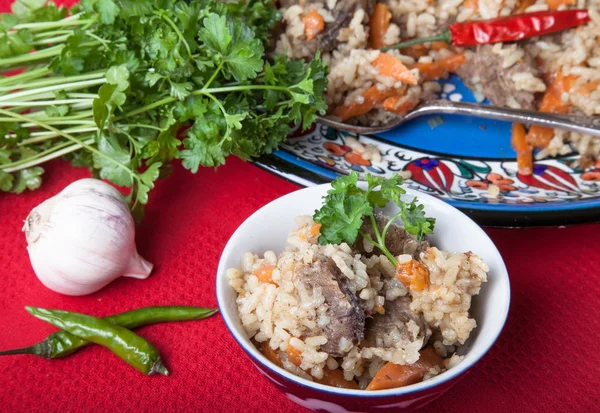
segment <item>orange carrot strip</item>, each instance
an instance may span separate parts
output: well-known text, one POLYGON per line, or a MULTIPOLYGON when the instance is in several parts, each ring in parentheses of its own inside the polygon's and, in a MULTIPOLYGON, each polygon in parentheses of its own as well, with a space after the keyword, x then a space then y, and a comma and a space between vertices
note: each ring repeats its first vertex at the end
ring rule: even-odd
POLYGON ((265 265, 255 270, 253 274, 262 282, 276 284, 272 279, 272 275, 273 271, 278 267, 270 265, 265 265))
POLYGON ((525 175, 531 175, 533 171, 533 161, 532 148, 527 141, 525 129, 523 125, 519 123, 513 123, 512 130, 511 145, 517 153, 517 164, 519 173, 525 175))
POLYGON ((426 55, 429 53, 429 49, 423 44, 419 44, 411 46, 399 50, 404 55, 412 57, 416 60, 417 60, 421 57, 426 55))
POLYGON ((327 367, 322 370, 324 371, 323 378, 319 379, 314 379, 315 382, 326 385, 340 388, 353 389, 360 389, 359 385, 353 380, 349 381, 345 380, 342 369, 329 370, 327 367))
POLYGON ((279 351, 275 350, 274 350, 269 346, 269 342, 267 342, 269 341, 263 342, 261 347, 261 351, 267 358, 269 360, 273 363, 280 367, 284 367, 283 366, 279 351))
POLYGON ((396 278, 410 291, 421 291, 429 285, 429 271, 423 264, 412 258, 410 261, 404 263, 398 262, 396 269, 396 278))
MULTIPOLYGON (((557 74, 548 86, 538 110, 542 112, 561 113, 567 113, 569 108, 568 103, 563 102, 562 97, 563 93, 569 92, 577 77, 572 75, 564 75, 562 72, 557 74)), ((554 129, 541 126, 533 125, 527 134, 527 140, 529 144, 538 149, 547 147, 554 136, 554 129)))
POLYGON ((370 111, 379 103, 388 97, 397 94, 397 90, 379 90, 377 86, 373 86, 367 89, 363 95, 363 102, 361 103, 355 102, 348 105, 339 106, 334 110, 334 114, 339 117, 344 121, 350 118, 368 113, 370 111))
POLYGON ((462 52, 445 58, 440 59, 431 63, 417 63, 410 66, 411 69, 415 68, 419 69, 420 81, 427 81, 439 79, 449 73, 455 72, 457 70, 466 62, 466 57, 462 52))
POLYGON ((600 79, 598 80, 591 81, 583 85, 578 88, 576 93, 583 96, 587 96, 599 89, 600 85, 600 79))
POLYGON ((399 114, 404 114, 413 109, 418 103, 418 101, 411 100, 407 100, 399 104, 398 103, 403 96, 393 96, 383 100, 382 107, 387 111, 399 114))
POLYGON ((570 6, 571 6, 576 4, 576 0, 548 0, 546 1, 550 10, 557 10, 561 5, 570 6))
POLYGON ((321 225, 320 223, 316 223, 312 225, 309 230, 309 234, 313 237, 319 236, 321 225))
POLYGON ((371 63, 381 74, 392 77, 403 82, 415 85, 417 84, 417 79, 413 74, 401 61, 401 60, 387 53, 380 53, 378 57, 371 63))
POLYGON ((305 25, 304 32, 306 37, 308 41, 312 40, 321 32, 322 32, 325 26, 324 18, 319 14, 317 10, 311 10, 303 19, 304 27, 305 25))
POLYGON ((417 383, 422 381, 426 372, 431 368, 442 364, 443 360, 435 351, 432 347, 428 347, 420 351, 420 357, 418 361, 411 365, 399 365, 389 362, 384 365, 376 374, 365 390, 380 390, 401 387, 417 383))
POLYGON ((520 0, 517 2, 517 6, 514 12, 514 14, 519 14, 524 13, 526 9, 535 3, 535 0, 520 0))
POLYGON ((371 49, 379 49, 385 46, 384 39, 387 31, 389 27, 392 16, 387 6, 382 3, 378 3, 375 7, 372 15, 370 19, 369 35, 370 45, 371 49))
POLYGON ((300 366, 302 362, 302 358, 301 356, 302 352, 294 347, 290 344, 288 342, 288 346, 286 352, 286 353, 290 362, 297 366, 300 366))
POLYGON ((476 0, 466 0, 463 2, 463 6, 470 9, 477 10, 478 8, 478 1, 476 0))

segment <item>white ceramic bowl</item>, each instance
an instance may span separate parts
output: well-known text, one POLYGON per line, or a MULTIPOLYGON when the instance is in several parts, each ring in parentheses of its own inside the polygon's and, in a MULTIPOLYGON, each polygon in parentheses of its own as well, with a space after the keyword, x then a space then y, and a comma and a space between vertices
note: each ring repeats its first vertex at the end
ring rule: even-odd
MULTIPOLYGON (((499 336, 508 314, 510 298, 510 289, 507 271, 499 252, 491 240, 479 226, 461 212, 443 201, 408 189, 404 199, 411 200, 416 196, 425 207, 426 214, 437 219, 434 232, 429 238, 432 244, 443 250, 458 252, 471 251, 481 256, 489 266, 488 282, 483 285, 479 296, 474 298, 471 313, 479 324, 459 354, 464 355, 464 360, 457 366, 427 381, 401 388, 377 391, 350 390, 330 387, 309 381, 292 374, 270 362, 249 340, 239 320, 236 302, 236 292, 229 286, 226 274, 227 269, 240 266, 243 253, 249 251, 261 255, 269 249, 278 253, 283 250, 288 233, 295 227, 294 218, 299 215, 310 215, 320 207, 322 198, 331 186, 320 185, 299 190, 272 201, 253 214, 235 231, 223 251, 217 271, 217 298, 222 317, 233 336, 259 370, 269 378, 291 400, 310 409, 333 412, 380 411, 419 407, 430 402, 444 393, 487 352, 499 336)), ((393 215, 398 208, 391 204, 383 211, 388 215, 393 215)))

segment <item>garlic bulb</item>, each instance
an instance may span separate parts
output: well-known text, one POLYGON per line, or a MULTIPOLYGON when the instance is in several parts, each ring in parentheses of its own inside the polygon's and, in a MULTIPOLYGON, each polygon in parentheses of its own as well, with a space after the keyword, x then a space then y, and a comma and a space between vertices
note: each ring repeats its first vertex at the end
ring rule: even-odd
POLYGON ((114 188, 105 182, 95 179, 82 179, 71 184, 58 194, 42 203, 31 211, 25 222, 23 229, 26 235, 29 255, 34 271, 42 283, 51 290, 68 295, 85 295, 97 291, 120 276, 144 279, 148 277, 152 269, 153 265, 139 256, 134 242, 135 232, 134 222, 129 209, 121 194, 114 188))

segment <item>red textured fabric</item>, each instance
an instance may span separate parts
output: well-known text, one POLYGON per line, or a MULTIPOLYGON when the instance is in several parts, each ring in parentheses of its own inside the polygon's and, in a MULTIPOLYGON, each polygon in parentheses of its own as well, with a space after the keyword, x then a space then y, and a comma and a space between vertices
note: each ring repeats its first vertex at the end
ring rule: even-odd
MULTIPOLYGON (((56 329, 24 312, 25 305, 64 309, 102 316, 150 305, 194 305, 215 306, 215 272, 222 247, 239 224, 258 208, 298 187, 234 158, 217 171, 206 168, 193 175, 177 166, 171 177, 158 183, 137 236, 139 253, 156 265, 152 276, 146 280, 120 279, 99 292, 85 297, 64 297, 43 287, 31 269, 21 228, 29 210, 75 180, 89 175, 84 169, 75 169, 60 161, 49 164, 41 190, 15 195, 0 193, 0 350, 28 346, 44 338, 56 329)), ((594 412, 600 407, 600 353, 597 349, 600 326, 598 304, 600 293, 600 224, 559 229, 487 230, 505 258, 511 279, 512 301, 508 322, 496 345, 451 391, 419 412, 594 412)), ((144 377, 103 348, 93 346, 65 359, 48 361, 31 356, 0 356, 0 412, 74 411, 190 411, 305 412, 282 395, 253 367, 218 315, 204 321, 148 326, 137 331, 156 345, 171 373, 170 377, 144 377)), ((0 11, 8 10, 8 2, 0 0, 0 11)))

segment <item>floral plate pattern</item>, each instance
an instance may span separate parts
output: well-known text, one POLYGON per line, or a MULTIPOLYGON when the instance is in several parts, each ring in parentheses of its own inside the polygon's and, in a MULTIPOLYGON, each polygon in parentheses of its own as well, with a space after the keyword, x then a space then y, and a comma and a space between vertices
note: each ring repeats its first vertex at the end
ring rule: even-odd
MULTIPOLYGON (((403 171, 410 171, 411 178, 405 183, 411 188, 438 197, 461 209, 482 225, 504 226, 562 225, 600 220, 600 164, 595 165, 585 170, 578 169, 576 161, 579 155, 575 153, 562 157, 535 161, 533 175, 518 174, 514 153, 510 147, 510 124, 455 116, 446 116, 443 120, 417 119, 392 131, 373 137, 353 135, 317 124, 311 130, 291 135, 281 149, 270 156, 259 160, 258 165, 303 185, 327 182, 351 171, 387 176, 403 171), (381 162, 372 162, 346 143, 349 138, 354 138, 364 145, 374 145, 381 154, 381 162)), ((469 92, 456 77, 443 89, 453 91, 452 99, 474 100, 469 92)))

